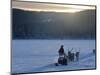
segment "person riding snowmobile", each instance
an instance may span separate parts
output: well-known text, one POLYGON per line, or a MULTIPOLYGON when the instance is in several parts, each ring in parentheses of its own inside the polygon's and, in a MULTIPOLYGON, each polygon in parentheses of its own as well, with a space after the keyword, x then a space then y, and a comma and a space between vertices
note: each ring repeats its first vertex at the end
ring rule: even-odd
POLYGON ((63 65, 67 65, 67 57, 65 56, 67 56, 64 51, 63 45, 61 45, 61 47, 58 52, 59 54, 58 63, 63 65))

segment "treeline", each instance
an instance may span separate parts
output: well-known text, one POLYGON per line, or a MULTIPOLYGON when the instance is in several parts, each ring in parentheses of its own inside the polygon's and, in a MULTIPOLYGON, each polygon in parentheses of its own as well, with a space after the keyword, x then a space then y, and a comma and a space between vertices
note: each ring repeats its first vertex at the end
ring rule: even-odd
POLYGON ((26 11, 18 9, 11 9, 13 10, 12 13, 13 13, 12 20, 13 20, 12 27, 12 38, 15 39, 95 39, 96 29, 95 31, 96 27, 96 17, 95 13, 96 14, 95 10, 91 10, 83 11, 76 13, 65 13, 49 12, 42 12, 30 11, 26 11))

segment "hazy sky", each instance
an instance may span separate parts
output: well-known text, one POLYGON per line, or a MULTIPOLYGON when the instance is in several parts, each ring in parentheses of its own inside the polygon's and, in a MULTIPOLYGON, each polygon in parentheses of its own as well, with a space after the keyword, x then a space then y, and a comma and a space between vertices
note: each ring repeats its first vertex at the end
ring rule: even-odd
POLYGON ((95 6, 87 6, 73 5, 68 5, 54 4, 41 3, 27 2, 13 1, 12 2, 12 8, 16 8, 25 10, 34 11, 47 11, 60 12, 64 12, 73 13, 85 10, 88 10, 93 9, 91 10, 95 9, 95 6))

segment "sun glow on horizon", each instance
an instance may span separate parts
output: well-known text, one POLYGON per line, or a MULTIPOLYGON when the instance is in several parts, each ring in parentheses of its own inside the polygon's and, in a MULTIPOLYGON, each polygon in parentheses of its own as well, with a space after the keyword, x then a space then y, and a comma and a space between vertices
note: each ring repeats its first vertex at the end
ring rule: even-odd
POLYGON ((20 2, 16 1, 18 2, 14 1, 12 3, 12 8, 15 8, 28 11, 33 11, 42 12, 40 11, 47 12, 59 12, 70 13, 74 13, 86 10, 94 10, 95 8, 95 6, 85 6, 81 5, 83 6, 79 5, 69 5, 65 4, 67 5, 59 4, 55 4, 41 3, 27 2, 22 2, 18 1, 20 2))
POLYGON ((71 9, 63 10, 53 10, 55 9, 51 10, 47 10, 39 9, 35 9, 23 8, 16 8, 14 9, 18 9, 26 11, 30 11, 43 12, 57 12, 61 13, 59 12, 66 13, 74 13, 79 12, 84 10, 75 9, 71 9))

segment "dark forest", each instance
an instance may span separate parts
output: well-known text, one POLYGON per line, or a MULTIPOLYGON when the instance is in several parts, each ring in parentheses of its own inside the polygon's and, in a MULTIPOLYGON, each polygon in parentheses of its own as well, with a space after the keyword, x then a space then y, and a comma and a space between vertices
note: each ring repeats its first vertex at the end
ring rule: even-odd
POLYGON ((42 12, 32 11, 28 11, 17 9, 12 9, 12 38, 15 39, 95 39, 96 35, 96 10, 88 10, 82 11, 75 13, 67 13, 51 12, 44 12, 40 11, 42 12))

